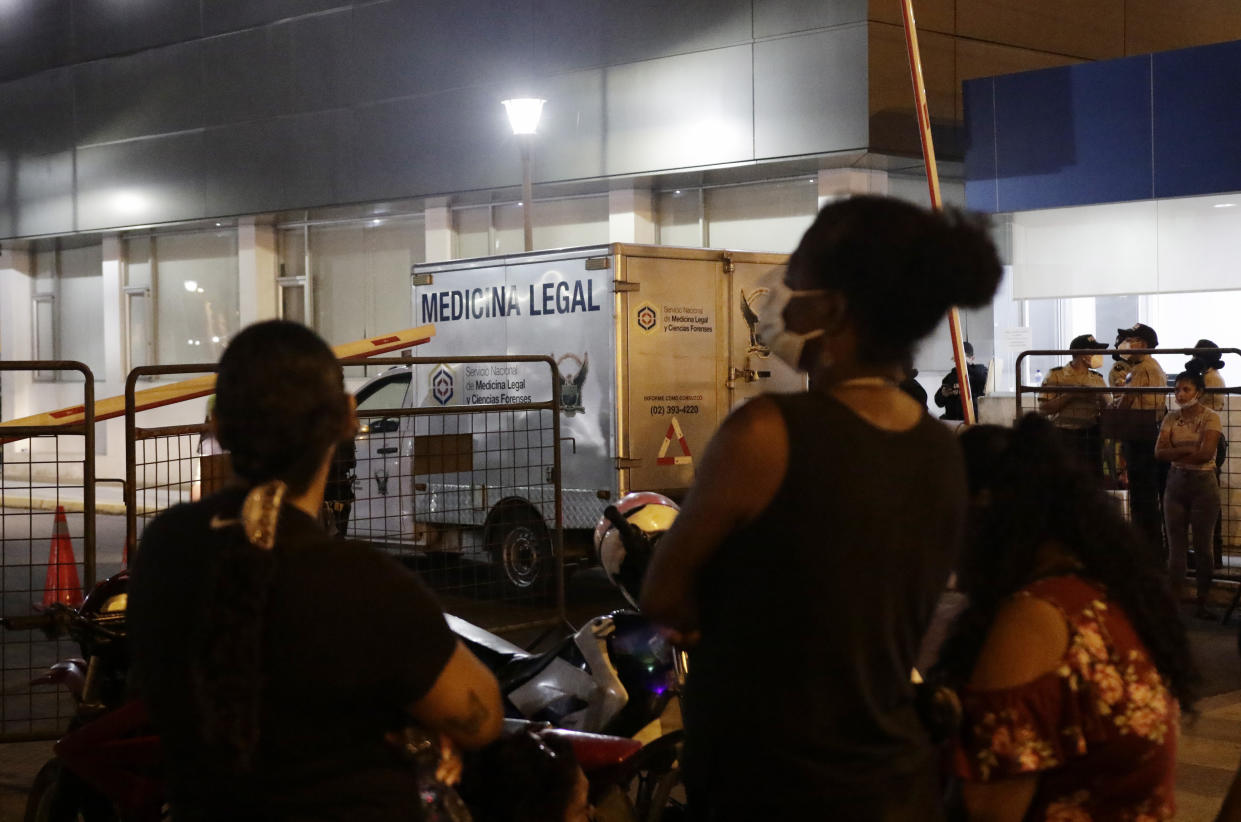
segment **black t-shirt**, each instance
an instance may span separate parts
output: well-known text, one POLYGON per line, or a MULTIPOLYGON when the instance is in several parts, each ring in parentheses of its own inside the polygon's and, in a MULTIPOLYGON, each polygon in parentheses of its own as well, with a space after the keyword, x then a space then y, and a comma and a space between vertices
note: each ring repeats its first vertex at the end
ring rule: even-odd
MULTIPOLYGON (((900 812, 881 813, 887 803, 908 800, 910 784, 933 784, 933 750, 916 713, 910 675, 920 643, 956 555, 966 502, 963 461, 953 433, 927 415, 909 432, 889 432, 875 428, 831 396, 811 393, 772 396, 788 428, 789 466, 775 497, 757 518, 727 538, 702 571, 698 586, 702 641, 691 653, 684 712, 687 733, 686 782, 706 785, 732 810, 756 801, 776 818, 814 807, 816 818, 901 818, 900 812)), ((918 810, 911 818, 934 819, 934 809, 918 810)))
POLYGON ((412 573, 391 558, 362 543, 331 540, 306 513, 287 505, 281 512, 274 551, 275 571, 267 602, 259 744, 253 776, 242 784, 220 785, 205 765, 190 666, 206 639, 212 555, 230 528, 211 528, 212 521, 235 519, 245 492, 230 490, 198 503, 176 506, 155 519, 144 531, 128 602, 135 681, 165 745, 171 795, 184 808, 206 809, 206 817, 235 819, 250 815, 271 819, 323 820, 418 819, 414 774, 382 738, 405 723, 404 709, 426 694, 452 654, 456 643, 433 596, 412 573))
MULTIPOLYGON (((958 386, 959 380, 954 367, 944 377, 934 396, 936 404, 945 409, 940 419, 953 420, 964 420, 964 413, 958 386)), ((985 389, 989 371, 986 365, 979 363, 967 363, 967 372, 974 409, 977 418, 977 399, 985 394, 985 389)))

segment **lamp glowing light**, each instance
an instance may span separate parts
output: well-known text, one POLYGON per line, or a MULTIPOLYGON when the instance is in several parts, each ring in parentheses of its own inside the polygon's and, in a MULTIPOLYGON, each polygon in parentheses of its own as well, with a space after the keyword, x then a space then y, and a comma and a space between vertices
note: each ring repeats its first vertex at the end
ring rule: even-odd
POLYGON ((186 280, 183 284, 186 291, 192 293, 196 292, 198 289, 198 283, 193 280, 186 280))
POLYGON ((511 98, 502 101, 512 130, 515 135, 532 135, 536 133, 543 106, 546 101, 541 98, 511 98))

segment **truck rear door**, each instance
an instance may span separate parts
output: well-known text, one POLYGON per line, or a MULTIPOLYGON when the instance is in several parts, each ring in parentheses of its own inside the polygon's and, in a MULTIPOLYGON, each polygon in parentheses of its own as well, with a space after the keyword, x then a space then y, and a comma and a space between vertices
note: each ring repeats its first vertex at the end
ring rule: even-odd
POLYGON ((736 261, 729 282, 729 370, 728 377, 729 393, 728 404, 731 409, 760 394, 771 392, 794 392, 806 389, 806 377, 772 354, 757 332, 757 316, 768 299, 768 291, 763 280, 773 270, 784 271, 786 265, 782 263, 736 261))
POLYGON ((623 291, 625 353, 621 368, 626 369, 624 391, 626 407, 625 432, 629 472, 628 490, 656 490, 677 494, 690 486, 697 460, 728 409, 726 379, 728 336, 724 325, 727 296, 722 259, 676 259, 663 256, 624 256, 623 279, 638 290, 623 291))

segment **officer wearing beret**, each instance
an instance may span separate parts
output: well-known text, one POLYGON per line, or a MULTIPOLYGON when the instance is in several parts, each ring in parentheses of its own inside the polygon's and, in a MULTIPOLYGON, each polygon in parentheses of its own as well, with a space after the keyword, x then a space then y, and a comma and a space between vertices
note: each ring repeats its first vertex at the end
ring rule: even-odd
MULTIPOLYGON (((1075 392, 1057 392, 1044 390, 1038 397, 1039 411, 1051 418, 1065 440, 1091 468, 1092 472, 1098 475, 1102 472, 1102 445, 1099 426, 1100 411, 1111 402, 1110 394, 1102 390, 1095 393, 1075 392)), ((1062 386, 1105 388, 1103 376, 1094 369, 1102 366, 1102 356, 1096 351, 1107 348, 1106 344, 1098 342, 1093 335, 1083 334, 1073 339, 1069 348, 1074 352, 1068 364, 1051 369, 1041 386, 1046 389, 1062 386)))
MULTIPOLYGON (((1166 560, 1162 526, 1160 464, 1155 460, 1154 450, 1159 424, 1166 412, 1166 394, 1156 392, 1142 393, 1122 393, 1116 403, 1119 409, 1137 412, 1124 442, 1124 453, 1127 466, 1132 521, 1147 537, 1160 562, 1166 560)), ((1130 387, 1167 388, 1167 375, 1150 354, 1126 354, 1126 358, 1132 366, 1124 384, 1130 387)), ((1123 349, 1155 349, 1158 344, 1158 336, 1150 326, 1139 323, 1127 329, 1118 329, 1118 335, 1125 337, 1119 347, 1123 349)))

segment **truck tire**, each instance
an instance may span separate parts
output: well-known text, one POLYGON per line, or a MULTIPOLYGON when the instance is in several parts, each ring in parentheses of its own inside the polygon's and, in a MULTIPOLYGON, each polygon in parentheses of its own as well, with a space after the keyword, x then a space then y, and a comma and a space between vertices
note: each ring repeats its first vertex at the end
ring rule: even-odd
POLYGON ((530 506, 523 504, 501 504, 495 511, 492 522, 487 527, 487 545, 496 570, 498 593, 505 598, 522 597, 545 597, 554 591, 555 577, 554 557, 550 535, 542 517, 530 506))

